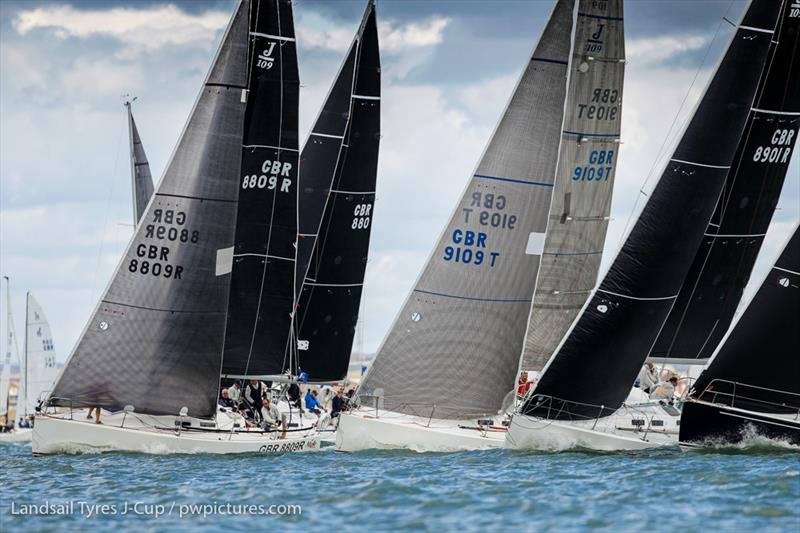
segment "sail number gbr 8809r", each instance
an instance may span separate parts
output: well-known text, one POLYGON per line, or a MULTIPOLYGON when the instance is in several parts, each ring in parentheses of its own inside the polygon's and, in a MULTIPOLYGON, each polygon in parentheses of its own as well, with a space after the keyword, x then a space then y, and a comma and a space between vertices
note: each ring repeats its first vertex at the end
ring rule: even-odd
MULTIPOLYGON (((195 244, 200 240, 199 230, 191 230, 186 227, 187 216, 185 212, 171 209, 154 209, 150 223, 146 224, 144 238, 157 241, 175 242, 195 244)), ((130 259, 128 265, 128 272, 180 280, 184 269, 183 265, 174 265, 170 263, 170 247, 161 245, 140 243, 133 250, 136 256, 130 259)))

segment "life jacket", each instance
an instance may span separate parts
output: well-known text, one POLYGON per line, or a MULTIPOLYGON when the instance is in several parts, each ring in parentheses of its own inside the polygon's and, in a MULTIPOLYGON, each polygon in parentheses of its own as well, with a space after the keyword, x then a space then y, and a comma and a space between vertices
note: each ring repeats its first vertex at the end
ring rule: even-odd
POLYGON ((527 381, 523 381, 521 379, 518 383, 518 388, 517 393, 519 396, 523 396, 529 390, 531 386, 531 382, 527 381))

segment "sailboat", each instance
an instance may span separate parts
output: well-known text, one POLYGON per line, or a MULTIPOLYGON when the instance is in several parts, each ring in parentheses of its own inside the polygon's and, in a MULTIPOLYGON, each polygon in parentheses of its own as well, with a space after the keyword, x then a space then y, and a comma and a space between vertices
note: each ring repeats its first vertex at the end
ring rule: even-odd
POLYGON ((297 137, 298 75, 292 7, 290 0, 241 0, 237 5, 198 98, 171 159, 112 278, 49 397, 47 405, 65 408, 59 414, 48 409, 37 420, 33 435, 33 454, 46 454, 85 449, 178 453, 298 452, 318 450, 319 438, 316 427, 266 429, 248 428, 239 414, 217 408, 220 375, 238 374, 243 378, 260 377, 273 368, 280 372, 287 357, 293 313, 298 160, 297 137), (104 409, 101 424, 86 418, 87 408, 104 409))
POLYGON ((703 371, 683 406, 679 437, 681 445, 688 447, 733 444, 759 436, 800 445, 800 352, 800 331, 797 326, 797 318, 800 314, 800 227, 796 223, 793 232, 774 265, 769 271, 746 308, 726 335, 707 367, 703 371))
POLYGON ((25 442, 30 441, 30 429, 16 427, 16 417, 20 410, 20 398, 24 397, 18 384, 17 403, 15 418, 11 418, 10 391, 10 384, 12 357, 12 350, 20 364, 18 368, 22 368, 17 344, 11 304, 10 277, 2 276, 6 282, 6 325, 7 329, 6 350, 2 374, 0 374, 0 416, 4 417, 6 431, 0 432, 0 443, 25 442))
POLYGON ((150 167, 132 112, 132 104, 138 98, 134 97, 124 102, 127 111, 131 170, 131 179, 134 226, 140 221, 153 194, 154 189, 150 167))
POLYGON ((743 134, 759 134, 762 146, 772 135, 747 123, 753 109, 775 111, 762 105, 768 96, 762 89, 766 75, 785 76, 791 59, 775 52, 780 45, 773 39, 779 22, 790 15, 784 3, 770 0, 756 0, 750 4, 670 160, 605 276, 544 368, 541 378, 513 417, 506 438, 509 446, 517 449, 583 447, 602 450, 640 449, 677 443, 679 411, 671 405, 645 404, 630 389, 674 304, 711 219, 743 134))
POLYGON ((342 415, 337 434, 337 450, 352 451, 367 448, 404 448, 443 451, 503 447, 504 441, 503 413, 510 406, 538 271, 541 285, 552 293, 557 285, 547 285, 560 268, 565 290, 584 287, 596 264, 595 246, 602 248, 617 155, 624 68, 622 1, 601 2, 558 0, 479 163, 445 229, 360 386, 357 398, 358 408, 342 415))

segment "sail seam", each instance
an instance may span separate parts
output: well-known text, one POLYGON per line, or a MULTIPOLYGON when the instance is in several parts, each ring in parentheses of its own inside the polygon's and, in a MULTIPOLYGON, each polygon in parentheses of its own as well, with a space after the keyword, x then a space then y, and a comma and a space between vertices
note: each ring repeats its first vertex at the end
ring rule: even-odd
POLYGON ((796 116, 800 116, 800 111, 785 111, 769 110, 753 107, 752 106, 751 111, 762 113, 779 115, 796 116))
POLYGON ((562 256, 562 255, 567 256, 594 255, 597 254, 602 254, 603 252, 601 249, 600 251, 582 252, 544 252, 543 255, 562 256))
POLYGON ((233 256, 234 258, 241 257, 256 257, 274 259, 289 261, 295 261, 295 259, 286 257, 272 255, 269 254, 245 253, 235 254, 233 256))
POLYGON ((235 84, 215 83, 211 82, 213 83, 206 83, 205 86, 208 87, 216 87, 235 88, 245 90, 248 88, 246 87, 241 85, 235 84))
POLYGON ((363 283, 326 283, 308 282, 303 283, 310 286, 331 287, 356 287, 363 286, 363 283))
POLYGON ((793 271, 791 270, 776 266, 773 266, 773 269, 779 270, 785 272, 796 275, 800 275, 800 272, 793 271))
POLYGON ((231 203, 238 203, 238 200, 225 199, 205 197, 201 197, 185 195, 166 193, 156 192, 153 196, 161 196, 179 198, 187 199, 191 200, 208 201, 222 202, 231 203))
POLYGON ((627 295, 622 294, 610 291, 601 289, 597 289, 598 292, 602 292, 611 295, 629 299, 645 301, 653 301, 668 300, 677 298, 677 294, 672 296, 658 297, 638 297, 627 295))
POLYGON ((671 161, 679 163, 689 164, 690 165, 718 169, 730 169, 731 167, 730 165, 726 166, 718 165, 712 165, 683 160, 672 158, 671 161))
POLYGON ((250 35, 260 37, 275 39, 291 42, 295 42, 295 38, 290 37, 286 37, 275 35, 257 32, 252 32, 251 30, 250 35))
POLYGON ((625 20, 621 17, 598 15, 583 13, 578 12, 578 16, 580 16, 604 20, 622 21, 625 20))
POLYGON ((531 60, 532 61, 542 62, 549 63, 565 65, 568 65, 568 61, 567 61, 545 58, 532 57, 531 60))
POLYGON ((414 292, 425 294, 450 298, 457 299, 476 301, 490 302, 505 303, 530 303, 530 299, 525 299, 521 300, 515 299, 492 299, 472 297, 453 295, 422 290, 418 289, 414 289, 413 293, 414 292))
POLYGON ((484 175, 478 174, 474 174, 474 177, 484 179, 510 182, 531 185, 547 187, 551 187, 555 186, 551 183, 539 182, 535 182, 524 180, 484 175))
POLYGON ((756 237, 763 237, 767 234, 716 234, 704 233, 704 236, 709 237, 718 238, 716 237, 727 238, 733 238, 756 237))
POLYGON ((107 300, 103 300, 100 302, 112 305, 116 305, 124 307, 161 312, 172 313, 195 314, 220 315, 224 315, 228 312, 210 311, 191 311, 176 309, 167 309, 145 306, 141 306, 125 303, 107 300))
POLYGON ((357 195, 362 194, 376 194, 376 191, 348 191, 342 190, 330 189, 329 193, 349 194, 353 194, 357 195))
POLYGON ((291 151, 298 152, 299 150, 295 148, 289 148, 277 146, 252 144, 254 145, 244 145, 243 143, 242 148, 262 148, 279 150, 286 151, 291 151))
POLYGON ((576 132, 565 130, 561 133, 568 135, 573 135, 583 137, 592 137, 615 138, 619 138, 621 134, 617 133, 611 133, 607 134, 601 133, 594 133, 576 132))

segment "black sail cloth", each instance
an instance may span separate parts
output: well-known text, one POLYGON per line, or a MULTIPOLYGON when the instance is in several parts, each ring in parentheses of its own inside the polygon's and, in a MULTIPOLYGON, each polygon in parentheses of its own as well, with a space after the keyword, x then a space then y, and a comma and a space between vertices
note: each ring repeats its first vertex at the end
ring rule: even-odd
POLYGON ((291 351, 290 335, 293 309, 297 226, 298 118, 299 79, 291 2, 287 0, 253 2, 250 14, 250 24, 248 88, 235 241, 222 373, 226 377, 265 376, 279 374, 289 370, 291 351))
POLYGON ((50 396, 51 404, 70 406, 97 406, 113 410, 132 404, 137 412, 159 415, 176 414, 185 406, 191 416, 208 417, 214 415, 230 279, 230 275, 219 267, 221 252, 233 246, 241 160, 242 128, 245 106, 242 102, 242 88, 246 85, 247 43, 249 1, 239 3, 208 76, 161 182, 102 298, 87 325, 50 396))
POLYGON ((340 380, 346 376, 356 326, 368 253, 374 206, 380 136, 380 63, 375 8, 370 1, 356 38, 303 152, 301 178, 302 187, 300 221, 310 227, 317 221, 316 235, 301 238, 299 242, 314 244, 307 270, 302 270, 303 282, 297 311, 299 363, 311 382, 327 382, 340 380), (315 213, 316 195, 306 193, 308 187, 318 190, 324 185, 329 191, 323 210, 315 213), (346 121, 341 121, 342 96, 347 100, 346 121), (341 125, 340 140, 332 137, 341 125), (304 205, 303 200, 308 197, 310 201, 304 205))
POLYGON ((800 405, 800 288, 800 230, 796 227, 790 239, 747 307, 719 348, 714 358, 695 383, 693 397, 730 405, 735 400, 735 407, 762 412, 796 414, 800 405))
POLYGON ((800 17, 783 16, 779 24, 774 55, 748 119, 746 128, 714 214, 678 297, 651 352, 652 358, 684 362, 702 362, 710 357, 727 331, 749 279, 781 192, 800 127, 800 24, 800 17))
POLYGON ((779 0, 755 0, 749 7, 672 157, 639 217, 610 268, 581 314, 546 367, 533 395, 521 408, 521 413, 553 419, 568 419, 610 415, 622 405, 674 302, 699 247, 720 195, 728 170, 731 166, 771 48, 771 41, 782 6, 779 0))

